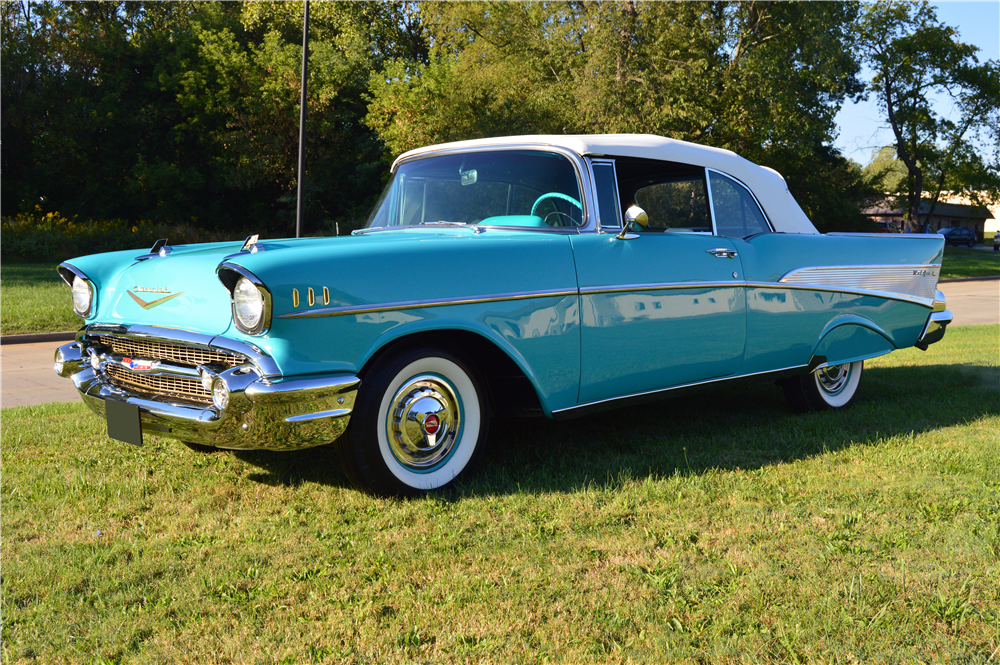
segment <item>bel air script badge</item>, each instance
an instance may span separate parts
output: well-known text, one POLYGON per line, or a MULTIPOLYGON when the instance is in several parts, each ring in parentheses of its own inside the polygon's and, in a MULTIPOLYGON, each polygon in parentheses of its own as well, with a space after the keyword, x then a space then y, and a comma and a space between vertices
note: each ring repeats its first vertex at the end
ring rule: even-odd
POLYGON ((127 291, 128 295, 138 304, 144 309, 150 309, 183 294, 183 292, 170 295, 151 301, 146 301, 135 294, 138 293, 169 293, 169 290, 165 288, 151 288, 135 286, 133 290, 127 291))

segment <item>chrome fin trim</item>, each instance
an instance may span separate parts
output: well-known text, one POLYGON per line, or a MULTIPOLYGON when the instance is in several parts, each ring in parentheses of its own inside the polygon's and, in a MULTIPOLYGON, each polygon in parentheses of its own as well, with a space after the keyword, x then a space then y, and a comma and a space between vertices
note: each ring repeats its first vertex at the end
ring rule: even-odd
POLYGON ((809 266, 791 270, 779 279, 779 283, 793 283, 797 285, 815 285, 853 290, 861 290, 882 293, 895 293, 920 299, 931 305, 935 296, 938 277, 940 273, 941 264, 921 264, 915 265, 809 266))

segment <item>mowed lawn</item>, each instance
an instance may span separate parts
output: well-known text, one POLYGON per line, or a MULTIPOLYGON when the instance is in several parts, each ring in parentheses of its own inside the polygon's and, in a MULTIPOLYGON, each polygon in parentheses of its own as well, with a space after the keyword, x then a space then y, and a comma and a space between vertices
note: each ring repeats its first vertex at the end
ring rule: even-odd
POLYGON ((82 321, 73 313, 70 289, 57 273, 55 264, 3 264, 0 268, 0 331, 3 335, 69 331, 79 329, 82 321))
POLYGON ((774 384, 735 388, 563 423, 534 420, 495 423, 486 468, 463 486, 416 500, 377 500, 348 488, 329 447, 285 454, 193 452, 175 442, 149 437, 142 449, 106 439, 103 422, 75 403, 4 409, 2 435, 2 654, 4 663, 300 663, 917 662, 993 663, 1000 653, 1000 325, 954 328, 926 353, 913 348, 867 363, 859 402, 841 413, 792 415, 774 384))
POLYGON ((947 246, 945 249, 940 279, 992 276, 1000 276, 1000 252, 986 251, 971 248, 947 246))

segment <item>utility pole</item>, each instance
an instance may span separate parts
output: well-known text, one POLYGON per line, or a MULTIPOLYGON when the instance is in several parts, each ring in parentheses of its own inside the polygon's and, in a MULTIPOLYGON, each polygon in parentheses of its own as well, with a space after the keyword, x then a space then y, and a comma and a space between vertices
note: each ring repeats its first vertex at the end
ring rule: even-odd
POLYGON ((303 28, 303 40, 301 74, 300 115, 300 123, 298 161, 297 190, 296 237, 302 237, 302 225, 305 167, 305 152, 307 101, 307 77, 308 43, 309 0, 305 0, 303 28))

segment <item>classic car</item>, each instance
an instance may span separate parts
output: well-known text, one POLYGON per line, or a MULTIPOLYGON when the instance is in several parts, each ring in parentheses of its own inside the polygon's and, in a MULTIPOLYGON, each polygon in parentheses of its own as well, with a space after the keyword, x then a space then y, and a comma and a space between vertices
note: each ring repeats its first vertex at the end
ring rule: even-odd
POLYGON ((974 231, 965 227, 946 227, 940 229, 936 232, 944 237, 946 245, 974 247, 978 241, 978 237, 974 231))
POLYGON ((536 414, 557 420, 745 380, 779 381, 794 410, 840 409, 857 396, 865 359, 940 340, 952 316, 936 288, 943 250, 941 235, 819 234, 775 171, 755 165, 731 152, 650 135, 589 136, 527 136, 466 141, 413 150, 401 155, 365 227, 341 238, 263 239, 174 247, 160 240, 150 250, 107 253, 66 261, 58 270, 71 288, 74 311, 85 321, 74 342, 56 350, 55 372, 72 379, 86 405, 106 419, 110 437, 141 445, 144 435, 172 436, 196 448, 292 450, 334 442, 349 480, 360 489, 383 495, 410 494, 443 487, 470 472, 484 454, 490 419, 536 414))

